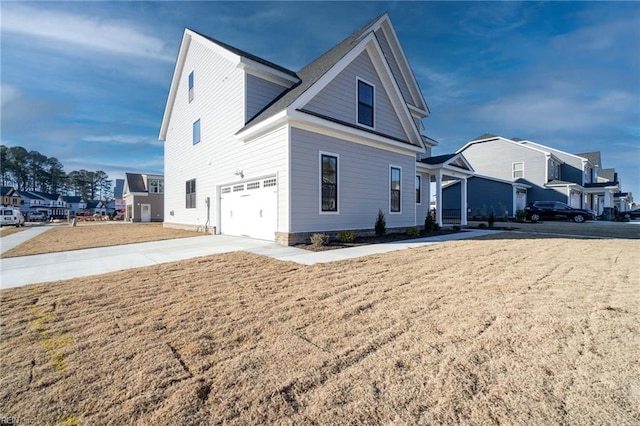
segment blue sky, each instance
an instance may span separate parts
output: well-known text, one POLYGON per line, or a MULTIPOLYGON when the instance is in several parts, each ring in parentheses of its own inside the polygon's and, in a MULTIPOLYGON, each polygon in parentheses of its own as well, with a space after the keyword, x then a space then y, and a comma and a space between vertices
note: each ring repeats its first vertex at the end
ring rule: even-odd
POLYGON ((1 78, 2 100, 1 143, 10 146, 18 145, 60 159, 67 172, 77 169, 104 170, 114 179, 124 177, 124 172, 161 173, 163 169, 163 147, 157 137, 183 29, 187 27, 296 71, 379 14, 387 10, 432 113, 424 122, 427 135, 439 141, 433 155, 453 152, 468 141, 484 133, 528 139, 572 153, 602 151, 603 168, 615 167, 623 182, 623 191, 632 191, 640 202, 640 2, 155 2, 1 2, 1 78))

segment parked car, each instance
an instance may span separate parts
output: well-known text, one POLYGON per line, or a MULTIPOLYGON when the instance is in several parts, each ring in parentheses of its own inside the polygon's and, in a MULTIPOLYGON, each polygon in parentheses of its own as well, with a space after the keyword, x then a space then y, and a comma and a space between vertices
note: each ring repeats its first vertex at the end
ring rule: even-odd
POLYGON ((24 216, 19 209, 13 208, 0 208, 0 226, 11 225, 18 227, 24 226, 25 219, 24 216))
POLYGON ((571 220, 578 223, 582 223, 586 220, 594 220, 596 216, 594 211, 584 209, 574 208, 564 203, 555 201, 535 201, 537 202, 530 203, 525 207, 526 219, 531 221, 536 222, 542 219, 553 220, 571 220))
POLYGON ((30 211, 28 212, 27 213, 27 220, 30 222, 42 222, 46 221, 48 216, 45 212, 35 211, 30 211))
POLYGON ((640 219, 640 208, 632 210, 619 213, 623 215, 625 216, 628 216, 629 219, 640 219))

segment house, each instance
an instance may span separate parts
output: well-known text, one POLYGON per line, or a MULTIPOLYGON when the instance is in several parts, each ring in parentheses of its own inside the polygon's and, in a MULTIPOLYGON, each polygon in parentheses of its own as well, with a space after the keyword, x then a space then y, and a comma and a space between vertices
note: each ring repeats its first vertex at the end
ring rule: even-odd
POLYGON ((301 69, 295 72, 187 28, 183 34, 159 135, 165 146, 165 226, 272 240, 284 245, 306 240, 314 232, 334 233, 342 230, 371 232, 379 209, 385 214, 387 227, 402 229, 423 224, 429 208, 430 182, 447 174, 442 165, 431 166, 416 160, 428 156, 436 142, 423 135, 422 119, 428 116, 429 110, 388 15, 382 14, 301 69))
POLYGON ((84 211, 87 207, 87 203, 83 200, 81 196, 62 196, 62 200, 67 203, 68 209, 69 207, 69 212, 70 216, 74 217, 78 213, 84 211))
POLYGON ((0 189, 0 195, 2 200, 1 202, 2 207, 20 207, 20 196, 18 192, 12 187, 2 186, 0 189))
MULTIPOLYGON (((613 194, 620 191, 617 181, 598 182, 600 166, 600 153, 571 154, 558 149, 520 138, 510 139, 490 134, 485 134, 465 144, 457 153, 463 154, 478 175, 507 182, 516 182, 527 186, 526 196, 528 202, 541 200, 562 201, 574 207, 591 209, 601 214, 613 211, 614 199, 613 194)), ((491 202, 506 206, 513 205, 514 199, 502 198, 499 202, 496 198, 491 202)), ((476 182, 475 190, 487 194, 490 190, 489 186, 495 186, 495 182, 478 187, 476 182)), ((493 209, 496 216, 500 217, 505 212, 493 209)))
POLYGON ((126 211, 125 216, 125 220, 136 222, 162 222, 164 215, 164 177, 161 175, 148 174, 126 173, 123 185, 122 194, 124 201, 126 211))
POLYGON ((107 215, 107 209, 105 204, 100 200, 90 200, 86 202, 86 207, 84 211, 89 212, 93 215, 98 215, 103 216, 107 215))
POLYGON ((69 215, 69 207, 60 194, 51 194, 38 191, 19 191, 20 199, 20 208, 23 214, 33 211, 44 212, 47 216, 59 219, 66 219, 69 215))

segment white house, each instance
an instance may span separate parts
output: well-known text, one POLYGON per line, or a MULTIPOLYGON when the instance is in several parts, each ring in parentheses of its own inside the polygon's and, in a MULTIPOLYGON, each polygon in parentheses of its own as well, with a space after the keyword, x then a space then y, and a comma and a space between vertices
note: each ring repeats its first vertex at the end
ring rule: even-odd
POLYGON ((165 226, 178 227, 271 240, 284 244, 292 244, 307 238, 311 233, 347 230, 372 230, 379 209, 386 214, 387 228, 405 228, 423 224, 429 205, 429 184, 433 172, 415 160, 429 155, 436 142, 422 135, 422 119, 428 115, 428 108, 387 14, 382 14, 299 71, 294 72, 189 29, 184 32, 169 92, 159 137, 165 144, 165 226))

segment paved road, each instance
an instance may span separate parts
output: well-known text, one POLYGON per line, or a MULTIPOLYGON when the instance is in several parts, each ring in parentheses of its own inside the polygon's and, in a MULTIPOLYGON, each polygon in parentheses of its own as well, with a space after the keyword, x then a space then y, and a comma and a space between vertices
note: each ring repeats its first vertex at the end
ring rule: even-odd
MULTIPOLYGON (((494 226, 512 226, 517 228, 516 232, 524 232, 534 234, 541 236, 547 235, 575 237, 606 238, 640 239, 640 220, 635 220, 630 222, 590 221, 582 223, 577 223, 565 221, 549 221, 534 223, 508 223, 496 222, 494 226)), ((480 223, 487 223, 485 222, 470 222, 469 226, 476 226, 480 223)))

